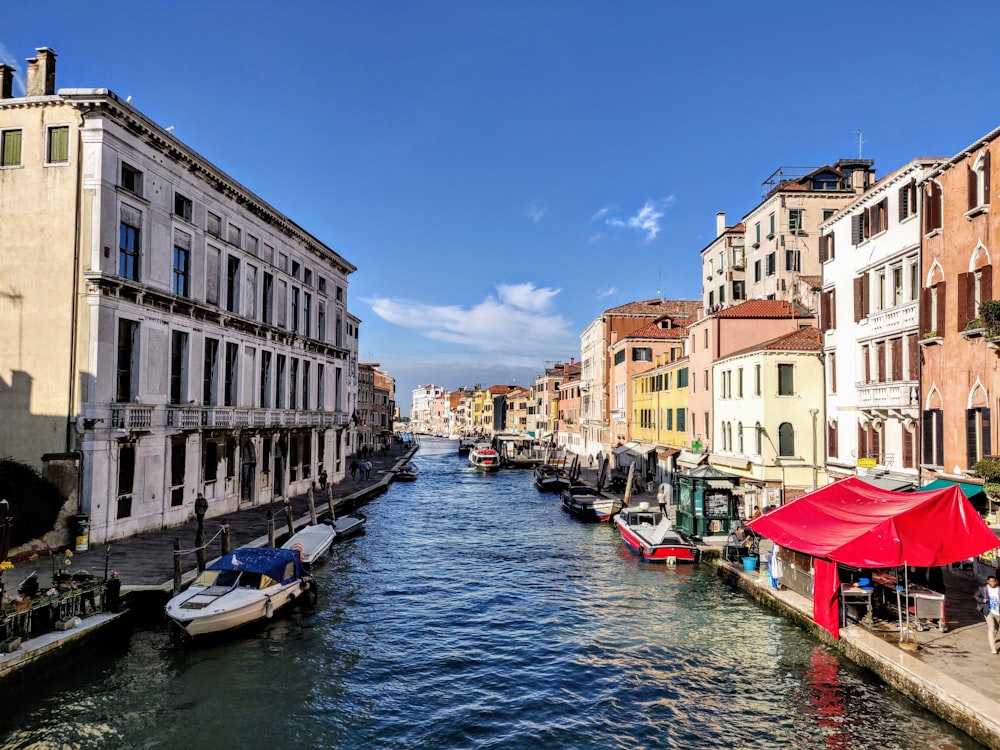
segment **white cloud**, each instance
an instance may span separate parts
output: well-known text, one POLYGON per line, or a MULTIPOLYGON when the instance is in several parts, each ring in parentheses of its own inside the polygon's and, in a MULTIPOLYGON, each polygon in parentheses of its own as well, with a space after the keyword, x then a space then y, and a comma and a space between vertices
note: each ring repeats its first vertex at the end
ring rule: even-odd
POLYGON ((597 295, 598 299, 604 298, 610 296, 614 294, 618 291, 616 287, 613 286, 605 288, 599 288, 597 291, 597 295))
POLYGON ((24 96, 26 89, 24 70, 24 66, 16 59, 2 43, 0 43, 0 63, 5 63, 15 68, 14 77, 13 96, 24 96))
POLYGON ((619 229, 628 229, 636 231, 644 235, 644 242, 651 242, 661 232, 661 221, 665 215, 666 206, 673 202, 674 195, 658 200, 647 200, 635 214, 625 219, 615 215, 613 206, 605 206, 600 209, 592 216, 591 221, 603 222, 605 225, 619 229))
POLYGON ((547 206, 540 204, 536 202, 532 202, 526 209, 526 213, 533 223, 537 223, 541 221, 547 211, 547 206))
POLYGON ((379 317, 390 323, 416 331, 427 340, 448 344, 474 352, 503 357, 506 363, 536 363, 541 359, 550 359, 563 349, 574 351, 578 344, 577 337, 569 329, 569 323, 563 316, 546 313, 559 289, 537 288, 533 283, 497 286, 498 297, 491 296, 471 307, 455 305, 437 305, 384 297, 375 297, 364 300, 379 317))

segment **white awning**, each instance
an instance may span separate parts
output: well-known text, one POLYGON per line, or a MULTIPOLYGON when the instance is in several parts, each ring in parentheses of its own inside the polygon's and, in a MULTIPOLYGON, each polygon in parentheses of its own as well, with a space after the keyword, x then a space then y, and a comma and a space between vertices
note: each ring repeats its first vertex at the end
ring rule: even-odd
POLYGON ((709 479, 707 482, 708 487, 714 489, 718 489, 733 490, 735 486, 730 482, 726 480, 713 479, 709 479))
POLYGON ((707 458, 707 454, 701 453, 695 453, 690 451, 682 450, 677 458, 678 465, 687 468, 695 468, 704 462, 707 458))
POLYGON ((639 442, 631 441, 623 444, 613 449, 613 454, 616 456, 629 452, 638 454, 641 453, 640 444, 639 442))

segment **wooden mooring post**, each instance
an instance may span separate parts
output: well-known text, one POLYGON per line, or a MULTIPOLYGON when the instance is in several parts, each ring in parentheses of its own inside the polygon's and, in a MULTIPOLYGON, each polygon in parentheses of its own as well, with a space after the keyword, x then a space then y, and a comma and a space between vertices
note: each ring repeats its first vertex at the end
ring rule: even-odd
POLYGON ((267 524, 268 546, 272 548, 276 546, 275 541, 275 524, 273 510, 268 507, 267 514, 267 524))
POLYGON ((335 504, 333 496, 333 489, 332 485, 328 485, 325 492, 330 516, 331 521, 336 520, 336 515, 335 504))
POLYGON ((314 483, 307 489, 307 498, 310 516, 310 522, 313 526, 317 525, 317 514, 315 504, 314 489, 315 485, 314 483))
POLYGON ((207 558, 205 546, 205 535, 203 525, 199 524, 197 529, 195 543, 195 548, 198 572, 200 573, 205 570, 207 563, 207 558))
POLYGON ((179 538, 175 538, 173 542, 173 595, 175 596, 180 593, 181 587, 182 572, 181 565, 181 543, 179 538))
POLYGON ((222 555, 228 554, 231 550, 230 528, 228 524, 223 524, 221 527, 221 549, 222 555))
POLYGON ((286 518, 289 537, 294 535, 293 513, 292 508, 291 499, 286 497, 284 504, 286 518))

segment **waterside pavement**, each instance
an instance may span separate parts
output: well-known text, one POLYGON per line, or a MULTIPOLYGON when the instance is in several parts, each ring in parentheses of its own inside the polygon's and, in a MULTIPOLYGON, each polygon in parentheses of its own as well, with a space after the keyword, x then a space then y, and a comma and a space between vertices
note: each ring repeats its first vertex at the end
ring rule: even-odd
MULTIPOLYGON (((73 552, 69 567, 65 568, 66 555, 44 556, 18 562, 3 574, 8 593, 16 591, 20 582, 33 572, 37 572, 41 591, 50 587, 53 573, 61 569, 100 575, 114 571, 122 581, 123 597, 149 592, 167 596, 172 592, 174 573, 174 541, 179 539, 182 552, 182 580, 185 585, 197 575, 197 558, 194 551, 197 537, 197 522, 193 517, 185 524, 99 545, 91 545, 87 551, 73 552)), ((266 545, 268 541, 268 510, 273 514, 277 544, 289 536, 284 501, 254 507, 204 519, 207 562, 222 555, 221 527, 228 526, 231 548, 266 545)), ((87 643, 95 633, 120 619, 123 613, 103 612, 86 617, 74 629, 49 633, 23 641, 20 649, 10 653, 0 653, 0 680, 26 666, 40 664, 49 657, 87 643)), ((393 444, 387 453, 377 452, 369 458, 373 465, 369 476, 349 476, 332 487, 336 514, 340 516, 361 508, 366 502, 387 490, 397 470, 407 463, 418 449, 413 443, 393 444)), ((298 529, 310 523, 308 496, 304 494, 290 498, 294 528, 298 529)), ((317 488, 313 498, 317 516, 321 520, 329 515, 327 500, 317 488)))

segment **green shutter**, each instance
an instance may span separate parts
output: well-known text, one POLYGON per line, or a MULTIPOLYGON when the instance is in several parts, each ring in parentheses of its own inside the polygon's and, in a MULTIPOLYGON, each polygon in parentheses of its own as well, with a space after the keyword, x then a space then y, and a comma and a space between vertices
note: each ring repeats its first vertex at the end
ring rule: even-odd
POLYGON ((3 132, 2 146, 0 146, 0 156, 2 159, 0 166, 17 166, 21 164, 21 142, 22 134, 20 130, 10 130, 3 132))
POLYGON ((49 139, 48 150, 48 163, 64 163, 69 161, 69 128, 64 126, 50 128, 48 132, 49 139))

